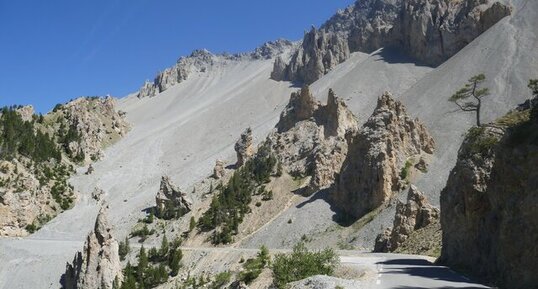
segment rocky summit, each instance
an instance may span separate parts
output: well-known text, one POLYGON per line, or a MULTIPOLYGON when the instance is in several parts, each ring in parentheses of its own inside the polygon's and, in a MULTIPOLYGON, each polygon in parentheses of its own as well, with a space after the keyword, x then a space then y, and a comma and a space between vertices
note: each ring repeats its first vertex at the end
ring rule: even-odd
POLYGON ((315 81, 349 58, 352 52, 360 51, 369 53, 384 47, 395 47, 405 51, 418 60, 428 65, 437 66, 455 54, 498 21, 512 12, 511 7, 496 1, 489 1, 416 0, 410 1, 396 0, 369 0, 359 1, 329 19, 320 29, 312 28, 305 36, 301 45, 286 66, 282 58, 276 60, 272 77, 277 80, 290 80, 303 82, 309 84, 315 81))

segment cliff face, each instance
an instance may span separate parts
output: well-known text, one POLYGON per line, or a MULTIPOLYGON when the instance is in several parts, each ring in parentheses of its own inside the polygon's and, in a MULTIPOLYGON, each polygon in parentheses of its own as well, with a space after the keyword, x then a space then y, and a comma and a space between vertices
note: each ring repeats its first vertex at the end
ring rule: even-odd
POLYGON ((348 59, 351 52, 359 51, 369 53, 383 47, 395 47, 404 51, 419 61, 428 65, 437 66, 452 56, 501 19, 511 13, 511 8, 493 0, 465 0, 461 1, 443 0, 366 0, 357 2, 352 6, 339 12, 323 25, 319 30, 313 29, 305 35, 302 44, 286 66, 281 59, 275 63, 273 77, 277 80, 287 80, 303 82, 309 84, 315 81, 339 64, 348 59))
POLYGON ((330 187, 334 182, 336 174, 340 171, 342 163, 347 153, 347 145, 346 134, 357 132, 358 126, 357 120, 341 99, 337 97, 331 89, 329 93, 327 104, 323 105, 315 100, 308 87, 304 87, 301 91, 292 94, 289 103, 283 112, 274 132, 269 135, 263 145, 269 147, 285 170, 296 177, 310 177, 310 183, 305 193, 309 194, 330 187))
POLYGON ((538 171, 535 167, 538 163, 538 117, 534 120, 526 120, 529 111, 511 113, 493 125, 471 129, 460 149, 456 166, 452 171, 445 187, 441 194, 441 223, 443 231, 443 244, 441 260, 445 264, 494 282, 504 288, 531 288, 538 284, 538 275, 536 241, 538 237, 538 171))
POLYGON ((403 187, 406 177, 402 177, 404 171, 408 171, 414 164, 416 158, 433 153, 435 142, 426 129, 417 119, 413 120, 407 114, 404 106, 399 101, 395 101, 388 92, 378 99, 377 107, 372 115, 357 134, 352 137, 348 152, 338 179, 336 189, 332 195, 333 202, 352 218, 358 218, 387 202, 395 193, 400 191, 403 187))
POLYGON ((92 289, 97 288, 106 289, 119 288, 114 286, 115 281, 118 287, 123 280, 122 268, 119 255, 119 245, 112 235, 112 229, 108 222, 106 213, 107 207, 103 205, 97 217, 94 229, 88 236, 84 245, 83 251, 76 254, 72 264, 67 264, 66 272, 63 278, 63 289, 92 289))

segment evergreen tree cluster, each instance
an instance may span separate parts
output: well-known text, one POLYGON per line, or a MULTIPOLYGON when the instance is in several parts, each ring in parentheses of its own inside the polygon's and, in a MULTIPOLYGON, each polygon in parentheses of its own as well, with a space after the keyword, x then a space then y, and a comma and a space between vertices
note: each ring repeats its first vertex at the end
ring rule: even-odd
POLYGON ((25 121, 16 110, 19 107, 4 107, 1 109, 0 124, 0 159, 9 160, 13 159, 19 154, 29 158, 39 163, 54 159, 60 162, 61 158, 61 153, 54 141, 49 134, 42 132, 36 128, 36 120, 39 121, 39 118, 34 118, 30 121, 25 121))
POLYGON ((249 205, 253 197, 257 192, 257 188, 263 184, 269 182, 270 177, 277 162, 276 158, 270 154, 269 150, 262 148, 253 159, 248 160, 244 165, 235 172, 225 187, 221 186, 217 188, 221 191, 213 197, 210 207, 198 221, 198 228, 203 231, 209 231, 216 229, 213 234, 212 241, 215 244, 226 244, 232 242, 232 236, 237 234, 239 224, 243 221, 244 215, 250 212, 249 205))
MULTIPOLYGON (((138 255, 138 262, 136 266, 131 265, 129 261, 124 270, 124 280, 119 289, 140 289, 153 288, 159 285, 167 282, 170 276, 177 276, 181 267, 181 262, 183 254, 179 247, 181 244, 179 238, 172 242, 168 242, 165 234, 163 237, 161 245, 159 249, 153 248, 146 252, 146 249, 142 246, 138 255)), ((128 245, 128 239, 124 242, 128 245)))

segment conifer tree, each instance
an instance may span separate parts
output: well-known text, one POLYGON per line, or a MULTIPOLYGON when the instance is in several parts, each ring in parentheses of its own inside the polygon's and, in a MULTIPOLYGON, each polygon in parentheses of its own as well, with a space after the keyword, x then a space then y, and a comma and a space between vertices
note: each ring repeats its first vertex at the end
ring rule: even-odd
POLYGON ((482 98, 489 95, 489 88, 480 88, 481 84, 485 81, 486 78, 484 74, 480 74, 474 76, 469 79, 467 84, 462 88, 458 90, 455 94, 451 96, 449 100, 454 103, 463 111, 476 113, 476 124, 479 128, 481 125, 481 121, 480 117, 482 105, 482 98), (470 97, 473 99, 469 101, 470 97))

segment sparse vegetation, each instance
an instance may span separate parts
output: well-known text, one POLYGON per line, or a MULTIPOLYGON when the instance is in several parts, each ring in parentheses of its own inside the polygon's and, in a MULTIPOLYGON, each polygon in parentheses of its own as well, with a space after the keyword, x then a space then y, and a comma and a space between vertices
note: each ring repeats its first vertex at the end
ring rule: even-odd
POLYGON ((255 258, 246 260, 243 266, 244 271, 240 272, 239 276, 239 280, 245 283, 245 284, 249 284, 257 278, 261 273, 263 269, 267 267, 270 263, 270 259, 269 250, 263 245, 255 258))
POLYGON ((198 228, 203 231, 209 231, 215 229, 212 238, 213 244, 226 244, 232 242, 232 236, 236 234, 239 224, 243 221, 244 215, 250 212, 249 204, 260 186, 270 181, 271 174, 276 163, 276 158, 269 153, 269 151, 262 148, 254 158, 247 161, 244 166, 235 172, 228 183, 225 187, 217 187, 220 192, 213 197, 210 207, 202 216, 198 222, 198 228))
POLYGON ((402 169, 401 170, 400 175, 400 179, 405 180, 409 177, 410 170, 413 164, 412 163, 410 160, 407 160, 404 165, 402 169))
POLYGON ((285 288, 286 284, 316 275, 332 275, 336 267, 339 263, 338 255, 331 249, 326 249, 322 251, 312 252, 307 249, 304 243, 301 242, 294 247, 292 253, 288 255, 284 254, 279 254, 275 256, 274 262, 272 267, 274 279, 274 284, 279 288, 285 288))
POLYGON ((466 138, 469 143, 469 154, 477 154, 484 155, 490 152, 498 142, 499 141, 499 137, 486 133, 484 127, 472 127, 468 132, 466 138))

